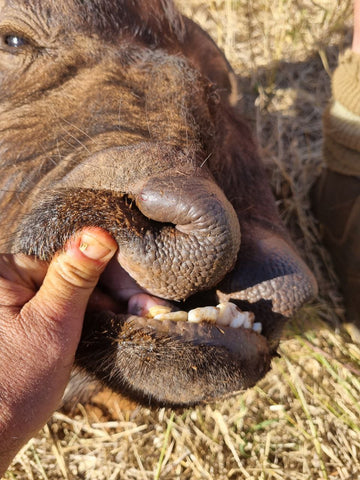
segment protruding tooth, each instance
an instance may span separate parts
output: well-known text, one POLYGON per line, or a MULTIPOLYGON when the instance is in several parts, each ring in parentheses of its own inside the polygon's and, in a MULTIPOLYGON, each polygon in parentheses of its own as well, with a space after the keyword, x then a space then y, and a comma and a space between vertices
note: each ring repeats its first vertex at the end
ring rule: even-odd
POLYGON ((188 321, 192 323, 199 323, 203 321, 205 322, 212 323, 216 323, 218 319, 219 313, 219 311, 217 307, 211 306, 207 306, 209 307, 202 307, 193 309, 188 312, 188 321))
POLYGON ((167 306, 163 305, 155 305, 151 307, 148 312, 147 315, 148 318, 155 318, 157 315, 170 313, 171 312, 171 308, 167 306))
POLYGON ((229 326, 233 328, 238 328, 244 326, 244 323, 246 319, 244 315, 242 313, 238 312, 238 315, 233 318, 229 326))
POLYGON ((246 328, 252 328, 255 316, 252 312, 244 312, 238 311, 238 313, 236 317, 231 321, 230 326, 230 327, 235 328, 241 327, 246 328))
POLYGON ((221 326, 229 326, 234 319, 238 315, 240 311, 238 307, 233 303, 229 302, 224 302, 217 305, 218 311, 219 309, 219 314, 218 319, 216 323, 221 326))
POLYGON ((246 319, 243 326, 245 327, 243 328, 252 328, 255 318, 255 316, 253 312, 243 312, 243 313, 246 317, 246 319))
POLYGON ((255 322, 252 327, 253 330, 258 333, 261 334, 262 330, 262 323, 260 322, 255 322))
POLYGON ((219 311, 219 317, 216 323, 221 326, 229 326, 233 328, 237 328, 241 327, 248 328, 252 328, 255 318, 254 312, 244 312, 239 309, 236 304, 229 302, 223 302, 225 303, 220 303, 217 307, 219 311))
POLYGON ((187 321, 188 317, 188 313, 185 311, 172 311, 174 312, 163 313, 157 314, 154 318, 155 320, 159 320, 166 321, 164 320, 181 321, 187 321))

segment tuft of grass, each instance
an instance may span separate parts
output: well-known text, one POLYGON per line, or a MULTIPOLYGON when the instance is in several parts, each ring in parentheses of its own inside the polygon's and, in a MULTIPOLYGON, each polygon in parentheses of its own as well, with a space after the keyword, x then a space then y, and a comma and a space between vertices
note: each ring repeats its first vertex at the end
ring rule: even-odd
POLYGON ((168 462, 164 461, 168 459, 171 455, 172 446, 169 447, 168 442, 169 444, 169 439, 174 420, 174 418, 175 414, 173 412, 169 420, 167 429, 165 433, 164 439, 163 446, 161 450, 157 468, 155 475, 154 480, 159 480, 163 466, 168 462))
POLYGON ((280 350, 281 357, 273 360, 271 372, 253 389, 227 401, 177 414, 165 410, 127 409, 115 397, 113 413, 104 418, 101 413, 80 408, 74 418, 57 412, 43 430, 22 449, 5 476, 6 480, 44 479, 125 480, 194 480, 198 479, 225 480, 309 480, 313 479, 350 480, 360 479, 360 349, 339 327, 343 312, 342 300, 330 258, 321 243, 317 224, 310 211, 309 192, 321 168, 321 114, 330 96, 330 74, 336 64, 338 55, 351 41, 351 0, 312 0, 185 0, 178 4, 182 10, 205 28, 224 51, 238 74, 241 93, 238 106, 254 128, 279 208, 296 245, 318 279, 321 294, 313 303, 303 308, 286 328, 280 350))

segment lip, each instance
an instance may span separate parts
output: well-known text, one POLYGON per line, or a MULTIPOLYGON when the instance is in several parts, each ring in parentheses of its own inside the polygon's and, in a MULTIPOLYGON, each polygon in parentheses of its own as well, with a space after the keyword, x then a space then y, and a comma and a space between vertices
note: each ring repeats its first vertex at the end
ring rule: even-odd
POLYGON ((126 314, 115 315, 111 312, 103 312, 99 314, 88 315, 86 319, 87 324, 86 335, 82 337, 77 353, 77 364, 90 372, 104 384, 119 393, 147 406, 186 407, 222 399, 254 386, 269 370, 272 356, 266 338, 253 331, 242 328, 218 328, 205 323, 193 324, 178 322, 160 322, 126 314))
MULTIPOLYGON (((136 220, 149 222, 137 210, 131 211, 122 201, 106 192, 100 195, 96 191, 81 190, 73 194, 61 191, 49 200, 44 199, 22 225, 15 249, 47 259, 62 246, 73 233, 88 224, 109 231, 119 243, 119 252, 103 274, 89 303, 84 322, 83 334, 76 353, 75 364, 110 388, 144 404, 172 406, 177 405, 186 406, 212 401, 248 388, 257 383, 269 369, 274 350, 270 348, 266 337, 239 327, 219 336, 214 345, 214 338, 219 332, 215 327, 205 324, 199 327, 195 337, 189 325, 183 326, 181 332, 174 330, 173 324, 153 324, 144 318, 143 312, 128 311, 135 296, 143 294, 149 295, 159 303, 168 301, 159 292, 168 292, 167 288, 157 289, 155 278, 157 272, 148 255, 148 263, 143 265, 137 243, 142 228, 135 228, 136 220), (123 259, 129 251, 135 264, 140 282, 146 273, 146 280, 143 284, 147 292, 138 287, 125 272, 126 262, 122 265, 123 259), (54 233, 44 243, 43 230, 54 233), (39 228, 34 229, 32 223, 35 217, 39 228), (57 225, 65 226, 62 232, 58 231, 57 225), (68 210, 76 213, 68 217, 68 210), (128 224, 134 228, 129 231, 128 224), (135 241, 135 246, 129 240, 135 241)), ((180 275, 173 269, 166 285, 171 287, 170 294, 173 299, 186 297, 188 293, 199 290, 195 275, 190 289, 187 283, 187 277, 180 275), (182 288, 181 292, 176 291, 178 278, 182 288)), ((189 296, 180 308, 187 310, 201 306, 218 305, 216 286, 189 296), (200 296, 201 302, 196 304, 200 296)), ((163 276, 173 267, 171 257, 164 254, 167 260, 162 266, 163 276)), ((217 285, 214 280, 208 285, 217 285)))
MULTIPOLYGON (((119 313, 128 314, 131 319, 136 323, 143 328, 151 325, 153 329, 170 334, 175 334, 185 339, 191 338, 192 343, 196 340, 193 336, 193 324, 187 321, 178 322, 170 320, 153 320, 149 314, 150 308, 157 305, 167 306, 173 311, 184 310, 188 312, 195 308, 207 306, 214 306, 220 302, 214 289, 201 295, 196 295, 189 299, 183 302, 177 302, 154 296, 148 291, 139 286, 120 264, 120 253, 109 264, 101 277, 99 284, 100 291, 102 291, 102 297, 106 304, 114 306, 113 313, 119 313), (173 324, 178 324, 176 330, 169 328, 173 324), (137 318, 142 320, 136 321, 137 318)), ((223 332, 228 330, 233 334, 239 327, 234 328, 227 326, 214 324, 213 326, 205 321, 201 321, 200 324, 207 323, 209 333, 211 329, 215 332, 221 331, 222 335, 218 338, 217 345, 222 345, 233 349, 232 339, 227 346, 229 335, 223 332), (220 342, 222 337, 225 342, 220 342)), ((212 335, 207 335, 204 337, 199 337, 198 344, 211 342, 212 335)), ((95 309, 99 311, 106 309, 101 307, 101 302, 99 298, 95 309)), ((256 323, 262 323, 260 317, 264 315, 257 311, 256 323)), ((251 311, 251 306, 249 305, 246 311, 251 311)), ((215 333, 214 338, 218 337, 215 333)))
MULTIPOLYGON (((146 307, 141 306, 134 307, 134 299, 143 296, 142 303, 148 298, 156 304, 168 304, 179 310, 179 304, 152 296, 140 288, 122 268, 116 259, 109 264, 100 281, 97 291, 103 296, 102 304, 98 304, 95 312, 90 306, 85 319, 87 325, 77 352, 77 363, 84 367, 112 389, 143 404, 157 406, 183 407, 221 399, 251 387, 257 383, 269 370, 274 351, 266 337, 250 329, 240 327, 236 328, 220 326, 203 322, 199 323, 165 321, 146 317, 146 307), (116 307, 107 310, 100 307, 112 304, 116 307), (131 310, 137 310, 137 314, 129 313, 129 305, 131 310)), ((203 304, 216 298, 215 291, 211 291, 208 298, 204 292, 200 301, 203 304)), ((181 309, 193 308, 196 297, 181 305, 181 309)), ((261 321, 262 314, 258 311, 256 321, 261 321)))

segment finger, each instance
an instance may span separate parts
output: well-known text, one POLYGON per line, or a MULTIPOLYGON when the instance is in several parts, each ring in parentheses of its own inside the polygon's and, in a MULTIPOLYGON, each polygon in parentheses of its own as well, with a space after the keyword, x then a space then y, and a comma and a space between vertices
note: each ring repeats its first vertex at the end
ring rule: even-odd
POLYGON ((12 316, 8 313, 0 318, 0 343, 1 357, 0 368, 1 390, 0 437, 6 438, 6 451, 2 453, 0 444, 0 469, 17 450, 43 425, 54 409, 58 406, 69 377, 81 331, 82 322, 89 297, 98 280, 99 276, 117 249, 116 243, 106 231, 91 228, 84 230, 67 244, 65 251, 57 255, 50 264, 41 288, 17 315, 12 316))
MULTIPOLYGON (((43 283, 39 291, 25 307, 27 312, 23 311, 23 315, 29 311, 34 315, 40 316, 50 322, 70 322, 82 321, 89 298, 98 281, 101 274, 117 249, 117 245, 114 239, 106 232, 97 228, 89 228, 81 232, 68 242, 65 251, 58 254, 50 264, 43 283)), ((75 326, 73 323, 72 329, 74 333, 75 326)))

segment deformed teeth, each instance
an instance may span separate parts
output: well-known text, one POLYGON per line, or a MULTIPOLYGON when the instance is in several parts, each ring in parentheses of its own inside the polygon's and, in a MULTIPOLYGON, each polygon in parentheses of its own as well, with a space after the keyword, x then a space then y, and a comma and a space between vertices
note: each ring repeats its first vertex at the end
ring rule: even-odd
POLYGON ((241 327, 248 328, 252 328, 254 321, 255 317, 253 313, 251 312, 244 312, 238 311, 236 316, 233 319, 230 324, 230 327, 235 328, 241 327))
POLYGON ((253 330, 258 333, 261 334, 262 330, 262 323, 260 322, 255 322, 252 327, 253 330))
POLYGON ((234 304, 230 302, 222 302, 224 303, 220 303, 217 307, 219 312, 219 317, 217 323, 218 325, 225 326, 230 326, 231 323, 236 320, 240 313, 242 313, 238 307, 234 304))
POLYGON ((217 307, 209 306, 207 307, 202 307, 191 310, 188 313, 188 321, 192 323, 198 323, 202 322, 213 323, 217 323, 217 322, 219 315, 219 311, 217 307))
POLYGON ((156 320, 161 320, 166 321, 164 320, 181 321, 187 321, 188 319, 188 313, 185 311, 175 311, 171 312, 165 313, 160 313, 152 317, 156 320))
POLYGON ((219 316, 217 324, 223 326, 229 326, 233 328, 237 328, 241 327, 246 328, 252 328, 255 320, 255 315, 251 312, 244 312, 239 309, 236 305, 230 302, 220 303, 217 307, 219 310, 219 316))
POLYGON ((172 310, 170 307, 162 305, 155 305, 150 308, 149 308, 147 316, 149 318, 154 318, 159 315, 166 314, 170 313, 172 310))
POLYGON ((182 311, 172 311, 170 307, 161 305, 156 305, 150 308, 147 317, 163 321, 167 320, 176 321, 187 321, 191 323, 200 323, 204 322, 219 325, 217 326, 236 328, 242 327, 244 328, 251 329, 260 334, 262 330, 262 324, 259 322, 255 322, 255 317, 254 312, 242 311, 234 304, 230 302, 223 302, 216 306, 209 306, 196 308, 188 312, 182 311))

